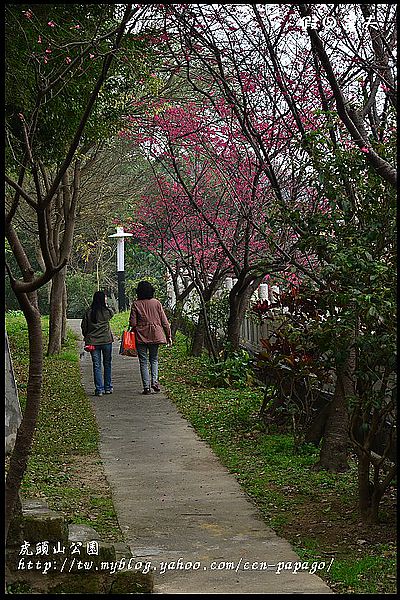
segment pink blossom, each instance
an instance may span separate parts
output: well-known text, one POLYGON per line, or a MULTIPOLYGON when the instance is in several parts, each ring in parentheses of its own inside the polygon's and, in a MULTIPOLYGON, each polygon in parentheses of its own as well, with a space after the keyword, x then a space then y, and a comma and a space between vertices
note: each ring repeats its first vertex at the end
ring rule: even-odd
POLYGON ((40 35, 39 36, 37 42, 38 43, 42 43, 42 39, 40 35))
POLYGON ((54 21, 50 21, 46 24, 48 24, 48 26, 52 27, 56 27, 54 26, 56 25, 54 21))
POLYGON ((47 48, 45 52, 48 54, 52 53, 52 50, 49 48, 47 48))
POLYGON ((360 150, 365 153, 369 153, 369 149, 366 147, 362 147, 360 150))
POLYGON ((95 55, 90 53, 89 56, 89 58, 93 59, 95 55))
POLYGON ((31 10, 29 9, 25 11, 22 11, 22 13, 26 18, 31 19, 33 16, 33 14, 31 10))
POLYGON ((69 64, 72 62, 72 59, 68 56, 67 56, 65 61, 68 65, 69 64))

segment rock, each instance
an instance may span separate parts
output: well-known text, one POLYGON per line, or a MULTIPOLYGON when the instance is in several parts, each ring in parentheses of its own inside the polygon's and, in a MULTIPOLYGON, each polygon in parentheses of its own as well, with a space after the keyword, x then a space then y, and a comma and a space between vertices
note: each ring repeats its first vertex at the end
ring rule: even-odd
POLYGON ((32 512, 23 514, 23 534, 24 540, 35 544, 42 541, 57 542, 66 540, 68 536, 68 529, 62 516, 54 511, 40 512, 32 512))
POLYGON ((24 547, 22 552, 20 540, 14 540, 11 546, 7 547, 6 578, 10 593, 21 593, 15 590, 28 588, 34 590, 29 593, 60 594, 130 594, 151 593, 153 589, 153 574, 135 570, 129 566, 135 564, 129 546, 122 543, 114 544, 103 542, 96 530, 87 525, 73 524, 67 525, 62 515, 50 509, 44 501, 36 499, 22 502, 22 514, 19 519, 24 547), (48 553, 41 554, 43 546, 40 542, 49 542, 48 553), (53 550, 59 548, 57 552, 53 550))
POLYGON ((120 571, 115 574, 109 593, 112 594, 123 594, 152 593, 153 589, 154 579, 151 573, 144 574, 138 571, 133 571, 127 570, 125 571, 120 571))
POLYGON ((100 535, 91 527, 86 525, 80 524, 70 524, 68 528, 68 539, 70 543, 72 541, 75 542, 79 541, 84 542, 89 542, 95 540, 101 540, 100 535))
POLYGON ((102 577, 100 577, 95 573, 86 573, 84 574, 75 574, 70 577, 65 577, 54 585, 49 585, 48 593, 57 594, 108 594, 108 586, 102 577))

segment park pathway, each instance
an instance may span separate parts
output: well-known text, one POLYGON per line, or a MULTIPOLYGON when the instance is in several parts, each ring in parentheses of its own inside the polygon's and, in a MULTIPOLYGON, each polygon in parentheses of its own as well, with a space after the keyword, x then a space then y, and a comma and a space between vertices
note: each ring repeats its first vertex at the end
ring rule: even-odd
MULTIPOLYGON (((82 382, 87 394, 91 398, 100 434, 100 452, 121 529, 135 559, 149 563, 154 573, 155 593, 254 594, 324 594, 333 592, 318 576, 306 570, 294 573, 294 563, 302 563, 288 542, 280 538, 267 526, 234 477, 218 460, 206 443, 199 438, 194 430, 164 393, 142 396, 138 359, 118 355, 118 344, 115 340, 113 347, 113 395, 94 397, 91 359, 80 341, 82 382)), ((70 319, 69 326, 80 336, 80 320, 70 319)))

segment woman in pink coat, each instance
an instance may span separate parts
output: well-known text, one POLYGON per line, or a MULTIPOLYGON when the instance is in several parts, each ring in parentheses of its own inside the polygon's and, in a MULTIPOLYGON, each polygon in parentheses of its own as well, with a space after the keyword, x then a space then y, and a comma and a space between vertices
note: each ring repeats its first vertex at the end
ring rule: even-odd
POLYGON ((139 359, 140 371, 144 389, 142 394, 150 394, 152 389, 156 392, 160 392, 160 387, 158 381, 158 350, 160 344, 166 344, 170 345, 172 343, 170 326, 161 303, 154 296, 154 288, 148 281, 141 281, 138 285, 136 292, 137 294, 137 300, 133 301, 130 314, 129 323, 130 328, 135 332, 138 357, 139 359), (150 375, 149 372, 149 362, 150 364, 150 375))

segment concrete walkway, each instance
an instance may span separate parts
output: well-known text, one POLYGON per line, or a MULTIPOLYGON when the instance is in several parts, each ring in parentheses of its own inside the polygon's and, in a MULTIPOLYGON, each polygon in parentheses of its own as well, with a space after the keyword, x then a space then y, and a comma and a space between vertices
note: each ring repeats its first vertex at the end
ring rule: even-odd
MULTIPOLYGON (((302 562, 288 542, 278 537, 262 520, 256 508, 250 501, 232 474, 220 463, 207 444, 198 437, 194 430, 164 393, 143 396, 137 358, 123 357, 118 354, 119 343, 115 341, 113 349, 113 395, 94 397, 91 357, 80 344, 82 381, 87 394, 91 397, 100 433, 100 453, 111 489, 120 527, 136 561, 143 561, 154 573, 155 593, 254 594, 324 594, 332 592, 318 576, 309 572, 317 568, 317 564, 302 562)), ((69 320, 70 327, 80 335, 80 320, 69 320)), ((321 572, 329 568, 329 558, 326 564, 316 561, 321 572)))

